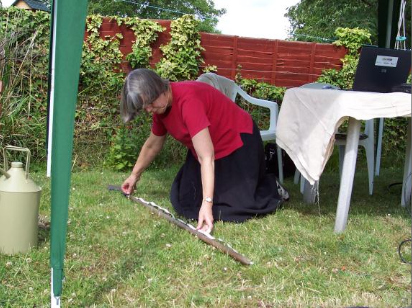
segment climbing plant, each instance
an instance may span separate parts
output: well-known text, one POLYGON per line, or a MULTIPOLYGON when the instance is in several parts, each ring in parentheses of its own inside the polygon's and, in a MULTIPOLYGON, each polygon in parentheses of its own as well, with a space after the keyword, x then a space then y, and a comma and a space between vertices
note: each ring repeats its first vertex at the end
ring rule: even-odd
POLYGON ((198 30, 199 21, 195 19, 193 15, 184 15, 184 16, 171 22, 171 39, 169 44, 161 46, 160 48, 163 53, 163 57, 156 66, 157 71, 162 77, 167 78, 173 81, 182 80, 189 80, 194 79, 198 76, 199 70, 199 65, 204 62, 201 56, 201 51, 205 49, 200 45, 200 34, 198 30))
POLYGON ((152 50, 151 45, 157 38, 159 33, 165 30, 165 29, 157 23, 153 21, 145 19, 133 18, 121 18, 123 19, 118 19, 118 23, 120 26, 122 21, 129 29, 133 30, 136 38, 132 46, 132 52, 126 56, 126 58, 130 64, 132 68, 150 68, 150 60, 152 56, 152 50))
POLYGON ((124 76, 120 66, 123 56, 119 48, 122 34, 118 33, 113 36, 100 37, 99 29, 103 21, 103 17, 98 15, 88 16, 86 26, 87 36, 84 42, 83 47, 80 74, 81 93, 93 96, 103 96, 114 91, 118 91, 124 76))

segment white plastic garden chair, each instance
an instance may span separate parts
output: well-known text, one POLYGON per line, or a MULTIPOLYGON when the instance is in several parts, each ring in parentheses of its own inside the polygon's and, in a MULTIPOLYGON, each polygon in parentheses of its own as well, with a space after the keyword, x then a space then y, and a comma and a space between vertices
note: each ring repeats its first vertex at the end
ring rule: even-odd
MULTIPOLYGON (((276 141, 276 130, 278 114, 279 110, 278 105, 276 102, 255 98, 249 95, 244 91, 232 80, 214 73, 204 73, 198 77, 197 81, 206 83, 212 86, 229 97, 234 103, 238 95, 244 99, 248 103, 259 106, 267 108, 270 110, 269 124, 269 128, 266 130, 259 130, 263 141, 276 141)), ((284 179, 283 172, 283 166, 281 149, 277 145, 277 158, 279 174, 279 180, 282 184, 284 179)))

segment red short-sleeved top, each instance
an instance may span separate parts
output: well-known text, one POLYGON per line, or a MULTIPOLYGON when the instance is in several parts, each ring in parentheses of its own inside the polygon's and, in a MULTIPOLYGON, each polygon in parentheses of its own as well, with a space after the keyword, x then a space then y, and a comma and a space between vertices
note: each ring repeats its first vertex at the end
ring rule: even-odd
POLYGON ((240 133, 247 133, 252 134, 253 130, 253 124, 251 116, 218 90, 205 83, 193 81, 184 81, 182 82, 172 82, 171 86, 173 97, 172 106, 167 114, 153 114, 152 133, 158 136, 162 136, 168 133, 191 150, 195 157, 197 157, 192 141, 193 136, 208 126, 215 153, 215 160, 227 156, 243 145, 240 135, 240 133))

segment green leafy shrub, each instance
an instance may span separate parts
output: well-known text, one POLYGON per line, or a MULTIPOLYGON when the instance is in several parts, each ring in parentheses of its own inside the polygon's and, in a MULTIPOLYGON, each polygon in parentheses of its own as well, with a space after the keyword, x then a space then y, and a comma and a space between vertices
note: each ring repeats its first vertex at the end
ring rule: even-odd
POLYGON ((282 101, 286 88, 284 87, 278 87, 267 83, 261 82, 251 79, 239 79, 238 82, 244 91, 250 95, 254 97, 267 100, 272 101, 279 103, 282 101))
MULTIPOLYGON (((150 133, 151 127, 151 116, 146 113, 141 113, 135 120, 130 123, 124 124, 120 124, 113 132, 113 136, 109 139, 111 140, 110 149, 105 161, 105 165, 119 171, 130 171, 134 166, 140 150, 150 133)), ((160 168, 167 167, 172 162, 176 163, 182 161, 186 152, 186 148, 178 142, 172 138, 168 137, 161 153, 156 157, 155 161, 151 164, 150 168, 160 168)))
POLYGON ((338 39, 332 44, 347 48, 348 52, 341 61, 342 61, 342 66, 341 70, 331 69, 324 70, 317 81, 331 84, 339 87, 342 89, 351 89, 352 87, 355 74, 359 58, 359 51, 362 45, 369 44, 371 43, 370 38, 370 33, 366 30, 356 28, 352 29, 346 28, 336 28, 335 34, 338 39))
MULTIPOLYGON (((280 106, 286 88, 282 87, 277 87, 273 85, 267 83, 261 82, 251 79, 242 79, 240 72, 236 75, 236 81, 241 87, 244 91, 253 97, 267 100, 277 102, 280 106)), ((236 103, 243 109, 247 111, 251 115, 253 119, 257 124, 259 128, 263 129, 267 129, 269 127, 270 111, 266 108, 257 106, 246 102, 242 99, 238 98, 236 103)))
MULTIPOLYGON (((355 74, 359 59, 359 52, 362 45, 370 44, 370 35, 368 31, 357 28, 353 29, 343 28, 339 28, 334 32, 338 38, 333 44, 347 48, 348 52, 342 60, 342 69, 340 70, 332 69, 324 70, 317 81, 327 83, 338 86, 342 89, 352 89, 355 74)), ((383 141, 382 158, 387 157, 393 162, 399 162, 404 159, 405 147, 407 134, 406 131, 407 124, 405 118, 394 118, 392 119, 385 119, 385 127, 383 137, 383 141)), ((339 130, 345 130, 347 127, 347 123, 344 123, 339 130)))
POLYGON ((139 140, 139 134, 137 134, 133 126, 120 125, 117 129, 116 133, 113 137, 111 146, 105 162, 108 166, 112 167, 118 171, 131 170, 136 160, 139 149, 139 145, 143 145, 142 140, 139 140))
POLYGON ((354 28, 346 28, 338 27, 335 31, 335 36, 339 39, 332 43, 337 46, 342 46, 347 48, 349 56, 350 55, 356 56, 358 53, 361 46, 367 44, 372 44, 370 39, 371 35, 369 31, 364 29, 354 28))
POLYGON ((0 99, 0 146, 2 147, 9 144, 29 148, 33 156, 41 159, 45 157, 46 124, 47 104, 49 35, 49 28, 50 16, 43 12, 34 12, 13 8, 5 10, 0 8, 0 79, 3 89, 0 99))
POLYGON ((212 73, 216 73, 218 69, 219 68, 215 65, 208 65, 206 66, 202 69, 203 74, 204 73, 208 73, 210 72, 212 73))

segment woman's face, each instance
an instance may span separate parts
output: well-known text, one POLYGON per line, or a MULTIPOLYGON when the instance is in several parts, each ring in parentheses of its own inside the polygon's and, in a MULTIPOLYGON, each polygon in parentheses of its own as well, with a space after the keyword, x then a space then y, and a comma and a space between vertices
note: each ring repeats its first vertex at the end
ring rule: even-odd
POLYGON ((169 97, 168 92, 164 92, 154 101, 150 104, 145 107, 144 108, 146 112, 150 113, 159 114, 164 114, 167 109, 168 105, 168 101, 169 97))

